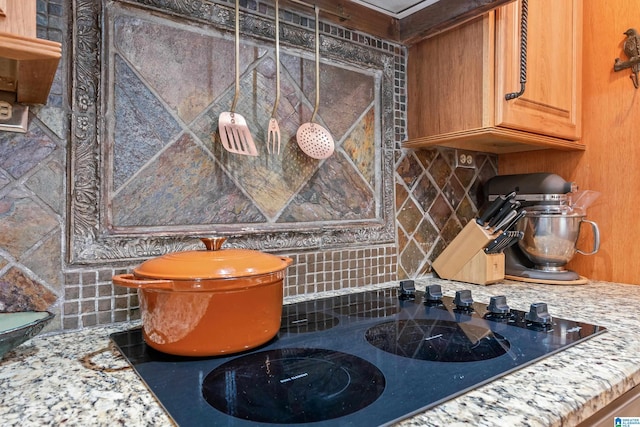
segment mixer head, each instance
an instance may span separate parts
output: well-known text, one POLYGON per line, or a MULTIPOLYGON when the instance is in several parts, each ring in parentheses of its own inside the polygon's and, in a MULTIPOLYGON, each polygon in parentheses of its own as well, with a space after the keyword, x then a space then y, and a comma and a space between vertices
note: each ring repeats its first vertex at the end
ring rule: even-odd
POLYGON ((571 199, 570 194, 578 190, 578 186, 573 182, 566 181, 558 175, 549 173, 530 173, 528 174, 498 175, 488 180, 484 186, 485 193, 489 202, 493 200, 500 195, 507 194, 515 190, 517 194, 515 200, 520 201, 523 207, 535 205, 558 205, 569 204, 571 199))

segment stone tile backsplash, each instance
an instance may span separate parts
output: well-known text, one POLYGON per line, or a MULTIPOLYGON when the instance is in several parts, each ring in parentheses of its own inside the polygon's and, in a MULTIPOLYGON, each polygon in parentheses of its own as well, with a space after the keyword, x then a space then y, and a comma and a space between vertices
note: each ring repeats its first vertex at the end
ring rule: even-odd
MULTIPOLYGON (((292 247, 276 251, 295 259, 285 279, 285 295, 305 294, 413 277, 429 272, 431 262, 477 212, 482 183, 497 173, 497 157, 476 152, 476 168, 455 168, 454 150, 439 148, 416 151, 399 148, 406 135, 405 48, 324 23, 320 31, 347 45, 379 51, 392 58, 392 105, 383 105, 371 74, 340 62, 324 64, 323 93, 337 94, 324 98, 319 116, 339 142, 338 152, 319 168, 289 145, 299 123, 310 116, 313 98, 312 62, 293 54, 283 55, 283 98, 280 125, 287 143, 279 160, 247 162, 227 154, 210 135, 219 113, 231 103, 233 72, 233 44, 228 38, 187 31, 184 24, 167 27, 123 14, 113 21, 113 40, 103 59, 109 71, 106 99, 116 110, 106 119, 113 144, 109 182, 108 218, 114 228, 180 225, 264 223, 286 233, 312 221, 329 224, 341 221, 357 235, 357 220, 385 221, 384 214, 391 211, 395 239, 377 244, 348 243, 328 244, 298 250, 292 247), (196 66, 210 67, 211 52, 229 69, 212 80, 196 66), (390 185, 393 200, 385 207, 384 185, 390 185), (169 45, 178 61, 168 60, 161 46, 169 45), (262 183, 270 175, 274 187, 269 192, 262 183), (176 69, 183 60, 194 66, 176 69), (391 109, 388 124, 382 111, 391 109), (393 165, 387 176, 384 164, 393 165), (202 200, 219 200, 204 206, 202 200), (170 175, 170 182, 158 178, 170 175), (299 100, 303 92, 309 99, 299 100)), ((0 132, 0 285, 0 311, 49 309, 60 316, 49 328, 71 329, 122 321, 139 316, 137 293, 112 285, 112 275, 130 271, 141 259, 98 260, 84 263, 70 262, 69 236, 81 216, 68 216, 69 197, 83 182, 70 176, 68 160, 78 163, 81 152, 69 146, 79 128, 71 126, 72 100, 66 97, 75 82, 67 71, 78 65, 71 29, 86 25, 80 16, 95 4, 57 0, 38 0, 38 36, 63 42, 64 56, 47 106, 33 107, 27 134, 0 132)), ((267 123, 273 96, 274 64, 269 55, 271 46, 266 43, 244 48, 242 65, 254 69, 253 80, 243 83, 242 103, 256 103, 256 122, 267 123)), ((247 3, 244 13, 261 17, 272 15, 271 2, 247 3)), ((288 12, 288 24, 309 30, 313 21, 288 12)), ((257 127, 255 139, 263 142, 266 129, 257 127)))

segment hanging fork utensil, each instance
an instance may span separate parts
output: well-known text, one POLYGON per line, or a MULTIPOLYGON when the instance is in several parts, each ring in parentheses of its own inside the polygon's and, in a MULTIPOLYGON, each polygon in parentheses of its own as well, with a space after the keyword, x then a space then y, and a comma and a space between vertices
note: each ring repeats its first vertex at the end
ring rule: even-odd
POLYGON ((275 151, 277 146, 277 154, 280 154, 281 141, 281 137, 278 122, 276 117, 280 96, 280 62, 279 19, 279 1, 275 0, 275 45, 276 67, 276 95, 272 112, 268 128, 267 151, 270 153, 275 151))
POLYGON ((219 117, 219 121, 218 125, 221 142, 226 150, 231 153, 254 156, 258 154, 252 137, 249 129, 243 116, 235 112, 236 107, 240 92, 240 88, 239 41, 239 0, 236 0, 235 5, 235 93, 232 105, 229 112, 222 112, 219 117))

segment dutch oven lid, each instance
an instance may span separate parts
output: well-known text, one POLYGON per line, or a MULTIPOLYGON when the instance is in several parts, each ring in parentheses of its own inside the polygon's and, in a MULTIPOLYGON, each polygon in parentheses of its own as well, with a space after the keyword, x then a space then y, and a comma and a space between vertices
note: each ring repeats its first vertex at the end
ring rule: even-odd
POLYGON ((291 263, 291 259, 249 249, 220 249, 226 238, 201 238, 207 248, 206 250, 195 250, 172 253, 148 260, 133 270, 136 276, 151 279, 189 280, 218 279, 228 279, 263 275, 283 270, 291 263))

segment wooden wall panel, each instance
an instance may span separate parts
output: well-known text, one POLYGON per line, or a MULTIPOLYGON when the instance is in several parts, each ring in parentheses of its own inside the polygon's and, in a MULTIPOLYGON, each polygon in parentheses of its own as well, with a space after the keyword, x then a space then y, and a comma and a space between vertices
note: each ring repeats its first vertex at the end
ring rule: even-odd
POLYGON ((569 266, 581 274, 593 279, 640 284, 640 224, 637 213, 640 208, 640 90, 635 89, 629 77, 630 71, 613 72, 613 64, 616 57, 626 58, 622 50, 626 30, 631 27, 640 29, 640 10, 637 0, 591 0, 584 3, 583 102, 583 141, 587 147, 586 152, 574 153, 550 151, 503 155, 499 157, 499 174, 546 171, 556 173, 568 180, 576 181, 581 188, 599 191, 603 193, 588 213, 588 217, 599 224, 602 240, 600 252, 592 256, 577 255, 569 266))

